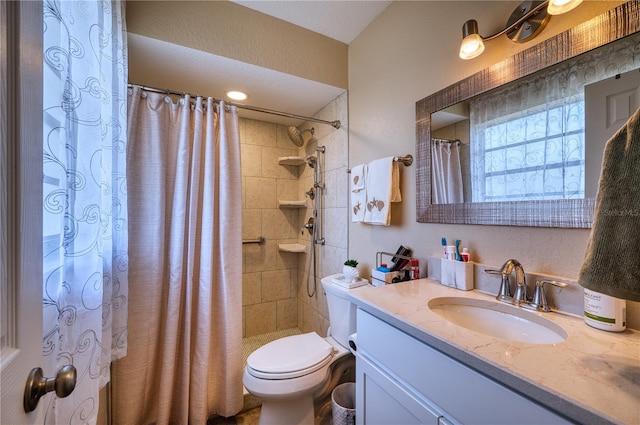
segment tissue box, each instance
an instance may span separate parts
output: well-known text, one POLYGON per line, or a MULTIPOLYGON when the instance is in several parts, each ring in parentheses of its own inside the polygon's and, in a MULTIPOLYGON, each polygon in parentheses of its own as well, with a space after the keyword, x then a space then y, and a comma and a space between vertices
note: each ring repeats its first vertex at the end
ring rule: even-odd
POLYGON ((394 278, 400 275, 399 271, 382 272, 376 269, 371 269, 372 285, 377 286, 381 286, 392 283, 393 279, 394 278))
POLYGON ((470 290, 474 288, 473 273, 473 262, 465 262, 443 259, 441 259, 441 284, 462 290, 470 290))

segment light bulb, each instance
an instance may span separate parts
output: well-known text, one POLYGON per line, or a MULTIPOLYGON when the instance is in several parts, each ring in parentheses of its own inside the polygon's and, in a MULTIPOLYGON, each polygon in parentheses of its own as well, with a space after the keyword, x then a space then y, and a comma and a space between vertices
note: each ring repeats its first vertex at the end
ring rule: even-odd
POLYGON ((226 92, 227 97, 231 98, 230 99, 238 101, 245 100, 249 97, 246 93, 239 91, 232 91, 234 90, 226 92))
POLYGON ((583 0, 550 0, 547 9, 547 13, 553 15, 557 15, 565 13, 575 8, 582 3, 583 0))
POLYGON ((470 34, 463 39, 460 47, 459 56, 460 58, 465 60, 472 59, 478 56, 483 52, 485 47, 482 38, 479 34, 470 34))

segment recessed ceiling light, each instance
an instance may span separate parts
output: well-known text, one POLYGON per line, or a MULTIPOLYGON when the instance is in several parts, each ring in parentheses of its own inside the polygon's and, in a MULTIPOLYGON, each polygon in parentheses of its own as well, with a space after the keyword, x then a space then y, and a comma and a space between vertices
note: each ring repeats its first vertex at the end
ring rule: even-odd
POLYGON ((241 91, 232 90, 226 92, 227 97, 233 100, 242 101, 240 100, 245 100, 249 97, 248 96, 247 94, 241 91))

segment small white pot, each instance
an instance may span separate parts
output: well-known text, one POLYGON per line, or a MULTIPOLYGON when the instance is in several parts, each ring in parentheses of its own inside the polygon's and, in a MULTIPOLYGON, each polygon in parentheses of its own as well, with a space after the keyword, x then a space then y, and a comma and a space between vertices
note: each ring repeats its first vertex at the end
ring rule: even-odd
POLYGON ((344 265, 343 268, 343 272, 344 278, 347 283, 351 283, 360 277, 358 269, 355 267, 344 265))

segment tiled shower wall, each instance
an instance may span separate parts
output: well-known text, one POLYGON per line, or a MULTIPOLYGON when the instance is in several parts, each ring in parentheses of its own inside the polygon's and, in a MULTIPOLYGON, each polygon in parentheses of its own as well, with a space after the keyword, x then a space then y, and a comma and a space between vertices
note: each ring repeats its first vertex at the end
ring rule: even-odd
MULTIPOLYGON (((300 255, 298 273, 298 327, 304 332, 316 331, 320 336, 326 336, 329 320, 326 298, 320 282, 322 277, 342 272, 343 263, 347 259, 348 237, 348 186, 349 180, 347 172, 348 162, 348 130, 347 93, 344 93, 319 111, 315 118, 331 121, 340 120, 342 125, 338 130, 329 125, 308 123, 302 128, 314 127, 315 133, 313 140, 301 149, 303 155, 316 155, 316 146, 325 146, 323 176, 325 187, 324 193, 323 218, 325 244, 316 247, 317 263, 315 276, 311 265, 309 288, 312 293, 314 278, 316 291, 312 297, 308 297, 307 272, 309 268, 308 254, 300 255)), ((313 186, 313 170, 304 166, 300 179, 299 194, 303 193, 313 186)), ((305 244, 309 252, 310 238, 306 231, 303 236, 298 233, 300 243, 305 244)), ((311 215, 311 208, 304 213, 300 211, 299 220, 302 225, 311 215)))
MULTIPOLYGON (((313 330, 324 336, 328 325, 326 298, 321 288, 320 277, 339 272, 347 252, 347 155, 348 151, 347 120, 347 93, 337 98, 316 114, 315 118, 331 121, 338 119, 342 122, 342 128, 337 130, 328 125, 317 123, 303 124, 300 128, 314 127, 315 135, 304 147, 298 148, 288 138, 286 126, 248 119, 240 119, 240 126, 242 165, 243 239, 248 240, 263 236, 267 241, 263 244, 243 244, 243 336, 247 337, 298 326, 304 333, 313 330), (318 258, 317 267, 316 292, 312 298, 307 296, 306 273, 309 254, 283 252, 278 250, 278 245, 285 243, 302 243, 309 249, 309 235, 301 233, 302 226, 312 214, 310 200, 303 194, 313 186, 313 169, 307 166, 284 166, 278 164, 278 157, 316 155, 316 146, 326 146, 323 177, 326 187, 324 194, 324 235, 326 244, 317 248, 318 258), (278 207, 278 200, 300 200, 307 199, 308 209, 291 209, 278 207)), ((314 278, 309 282, 312 290, 314 278)))

